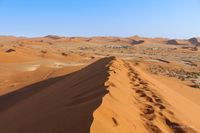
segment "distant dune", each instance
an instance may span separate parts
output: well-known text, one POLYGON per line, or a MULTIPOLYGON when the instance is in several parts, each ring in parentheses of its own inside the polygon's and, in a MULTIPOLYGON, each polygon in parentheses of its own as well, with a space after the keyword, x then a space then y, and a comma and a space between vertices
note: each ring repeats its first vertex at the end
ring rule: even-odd
POLYGON ((189 39, 189 42, 195 45, 200 46, 200 38, 193 38, 189 39))
POLYGON ((178 45, 190 45, 190 42, 187 40, 173 39, 172 40, 168 40, 167 43, 167 44, 178 45))
POLYGON ((19 38, 12 36, 0 36, 0 42, 13 41, 31 41, 38 41, 42 43, 43 42, 54 41, 73 42, 80 42, 78 43, 84 42, 102 44, 112 44, 116 43, 127 44, 133 44, 131 45, 138 44, 162 44, 181 45, 195 45, 199 46, 200 44, 200 39, 195 37, 187 40, 188 39, 176 39, 158 38, 147 38, 138 36, 126 37, 127 38, 119 37, 111 37, 107 36, 95 37, 63 37, 55 35, 48 35, 44 37, 32 38, 25 38, 21 37, 19 38))

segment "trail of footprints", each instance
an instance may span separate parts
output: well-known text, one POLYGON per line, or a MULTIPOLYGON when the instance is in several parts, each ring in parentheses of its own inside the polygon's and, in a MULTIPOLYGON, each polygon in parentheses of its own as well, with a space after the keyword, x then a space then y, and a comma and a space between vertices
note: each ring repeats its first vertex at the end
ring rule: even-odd
POLYGON ((167 109, 167 103, 162 99, 160 95, 155 92, 154 90, 150 89, 150 88, 147 82, 146 82, 140 78, 138 73, 134 71, 130 64, 129 63, 125 63, 125 65, 128 69, 129 71, 128 75, 133 86, 133 88, 134 96, 141 111, 141 117, 144 122, 144 124, 148 131, 152 133, 162 133, 163 131, 155 124, 156 119, 166 125, 169 130, 174 133, 194 133, 196 132, 192 129, 181 124, 179 124, 178 120, 176 120, 174 115, 173 112, 167 109))

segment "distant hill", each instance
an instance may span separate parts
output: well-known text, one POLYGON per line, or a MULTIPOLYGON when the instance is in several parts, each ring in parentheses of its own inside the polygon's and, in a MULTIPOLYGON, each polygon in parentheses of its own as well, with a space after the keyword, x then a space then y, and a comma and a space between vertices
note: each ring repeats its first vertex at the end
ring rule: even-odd
POLYGON ((200 46, 200 38, 193 38, 189 39, 189 42, 195 45, 200 46))
POLYGON ((119 37, 105 36, 87 37, 65 37, 54 35, 47 35, 47 36, 35 38, 16 37, 12 36, 0 36, 0 42, 13 41, 20 41, 24 40, 29 41, 41 41, 41 42, 45 40, 46 41, 57 41, 57 40, 65 42, 71 42, 82 43, 86 42, 88 43, 107 44, 128 44, 132 45, 141 44, 158 44, 177 45, 193 45, 200 46, 200 38, 196 37, 189 39, 177 39, 159 38, 147 38, 138 36, 126 37, 119 37))

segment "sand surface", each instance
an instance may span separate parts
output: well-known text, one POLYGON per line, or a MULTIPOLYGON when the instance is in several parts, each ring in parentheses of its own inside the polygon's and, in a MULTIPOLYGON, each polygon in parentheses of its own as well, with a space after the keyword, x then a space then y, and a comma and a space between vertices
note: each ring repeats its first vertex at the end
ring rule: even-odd
POLYGON ((65 76, 50 79, 33 84, 0 97, 0 128, 2 132, 7 133, 15 132, 16 133, 33 133, 37 132, 50 133, 60 132, 58 133, 70 132, 74 132, 78 133, 83 132, 92 132, 97 133, 108 132, 106 133, 115 132, 117 133, 128 132, 196 132, 200 130, 200 121, 198 112, 200 106, 193 101, 187 99, 171 89, 170 86, 165 86, 156 79, 151 79, 151 76, 145 74, 142 70, 138 70, 132 63, 111 57, 102 59, 80 70, 65 76), (182 113, 186 119, 181 119, 181 115, 178 112, 182 113), (186 110, 188 104, 191 107, 186 110))
POLYGON ((136 36, 127 38, 111 37, 94 37, 90 38, 76 37, 71 37, 45 36, 47 37, 34 38, 0 37, 0 132, 5 133, 104 133, 196 133, 200 132, 200 52, 190 40, 171 40, 164 38, 144 38, 136 36))

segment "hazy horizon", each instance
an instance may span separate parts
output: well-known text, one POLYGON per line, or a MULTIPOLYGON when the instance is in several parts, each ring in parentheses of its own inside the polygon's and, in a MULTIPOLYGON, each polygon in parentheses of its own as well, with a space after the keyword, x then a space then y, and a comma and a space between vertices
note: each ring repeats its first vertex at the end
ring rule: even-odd
POLYGON ((128 38, 132 37, 137 36, 145 38, 159 38, 174 39, 183 39, 184 41, 184 39, 188 40, 186 39, 197 38, 195 37, 199 38, 200 36, 193 36, 186 38, 185 38, 181 37, 183 38, 179 37, 180 38, 166 37, 162 36, 154 37, 142 36, 138 35, 126 36, 112 36, 108 35, 106 36, 102 35, 96 36, 68 36, 62 35, 52 34, 48 34, 48 35, 36 36, 23 36, 9 35, 0 35, 0 36, 4 37, 2 36, 6 37, 10 37, 8 36, 12 37, 25 38, 36 38, 45 37, 50 35, 54 36, 65 37, 81 37, 85 38, 100 37, 115 37, 124 38, 128 38))

